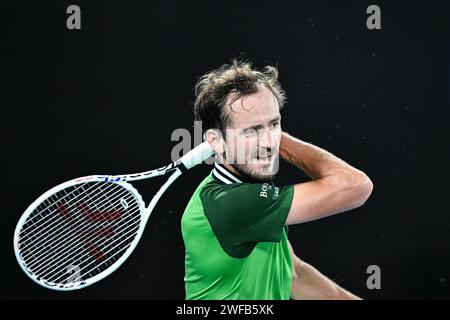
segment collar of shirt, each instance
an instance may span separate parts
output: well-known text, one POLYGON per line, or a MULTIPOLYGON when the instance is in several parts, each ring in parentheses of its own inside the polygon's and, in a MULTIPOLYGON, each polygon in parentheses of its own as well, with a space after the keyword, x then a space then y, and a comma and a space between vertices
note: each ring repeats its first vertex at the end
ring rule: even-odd
POLYGON ((212 171, 212 177, 217 181, 224 184, 241 183, 243 182, 240 177, 233 173, 224 166, 223 165, 216 162, 215 164, 214 162, 214 168, 212 171))

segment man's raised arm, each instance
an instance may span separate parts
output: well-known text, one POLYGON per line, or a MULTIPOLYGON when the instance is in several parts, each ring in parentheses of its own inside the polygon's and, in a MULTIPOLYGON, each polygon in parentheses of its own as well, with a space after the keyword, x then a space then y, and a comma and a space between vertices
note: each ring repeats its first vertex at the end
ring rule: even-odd
POLYGON ((373 188, 372 182, 365 173, 351 166, 342 160, 323 149, 295 138, 284 132, 282 134, 280 148, 280 157, 301 169, 313 180, 311 181, 294 185, 294 196, 286 223, 287 225, 296 224, 318 219, 341 212, 350 210, 363 205, 370 195, 373 188))

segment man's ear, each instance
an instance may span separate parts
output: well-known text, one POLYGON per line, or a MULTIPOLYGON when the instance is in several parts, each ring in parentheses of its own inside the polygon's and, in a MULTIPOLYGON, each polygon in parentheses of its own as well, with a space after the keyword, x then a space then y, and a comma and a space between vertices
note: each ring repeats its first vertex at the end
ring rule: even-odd
POLYGON ((225 150, 224 141, 222 134, 219 129, 208 129, 204 134, 205 139, 207 140, 211 147, 215 152, 217 154, 223 154, 225 150))

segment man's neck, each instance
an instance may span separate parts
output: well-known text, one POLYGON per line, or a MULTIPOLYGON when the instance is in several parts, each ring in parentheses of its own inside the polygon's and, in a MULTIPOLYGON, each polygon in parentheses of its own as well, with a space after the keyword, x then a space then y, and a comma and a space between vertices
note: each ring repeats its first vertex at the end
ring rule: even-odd
POLYGON ((234 174, 239 177, 242 177, 242 174, 235 168, 225 160, 224 159, 221 163, 220 161, 217 163, 220 163, 227 169, 234 174))

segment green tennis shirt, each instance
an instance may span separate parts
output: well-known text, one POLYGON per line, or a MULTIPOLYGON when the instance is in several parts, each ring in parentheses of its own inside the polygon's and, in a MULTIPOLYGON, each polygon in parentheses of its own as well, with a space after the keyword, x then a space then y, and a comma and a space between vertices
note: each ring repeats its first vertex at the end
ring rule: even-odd
POLYGON ((292 276, 292 264, 285 223, 293 198, 293 186, 278 187, 271 183, 253 183, 245 182, 221 165, 216 164, 211 174, 204 179, 193 194, 184 212, 181 223, 183 240, 185 245, 185 281, 186 299, 243 299, 254 300, 289 299, 291 294, 292 276))

